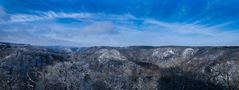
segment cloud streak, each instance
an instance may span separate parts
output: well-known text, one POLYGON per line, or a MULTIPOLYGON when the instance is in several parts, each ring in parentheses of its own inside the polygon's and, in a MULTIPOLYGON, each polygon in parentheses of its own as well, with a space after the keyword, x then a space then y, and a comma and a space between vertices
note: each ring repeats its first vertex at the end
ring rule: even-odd
POLYGON ((98 20, 115 20, 120 21, 136 19, 137 18, 129 14, 119 15, 109 15, 102 13, 95 13, 79 12, 72 13, 58 12, 51 11, 45 12, 35 12, 38 14, 23 14, 7 15, 5 14, 4 9, 3 11, 0 7, 0 12, 1 16, 6 16, 10 17, 9 19, 3 22, 4 21, 0 22, 3 24, 14 23, 20 23, 36 21, 47 20, 59 18, 71 18, 79 20, 86 20, 84 19, 91 20, 89 19, 98 20))
MULTIPOLYGON (((198 46, 207 45, 239 45, 239 29, 235 26, 239 22, 220 15, 227 10, 222 9, 222 12, 214 12, 218 10, 218 2, 211 7, 209 4, 201 5, 209 7, 196 8, 193 6, 188 7, 182 3, 176 7, 169 4, 167 0, 164 4, 157 2, 155 6, 154 3, 145 3, 145 8, 149 8, 149 10, 144 10, 143 6, 137 6, 139 9, 131 7, 130 9, 122 6, 124 10, 113 8, 112 9, 108 6, 104 4, 100 7, 101 3, 96 11, 93 7, 85 5, 81 7, 86 9, 85 11, 75 10, 69 11, 62 9, 59 11, 54 10, 57 6, 53 8, 40 8, 33 6, 24 6, 20 3, 14 7, 10 7, 11 4, 8 3, 1 8, 0 9, 0 41, 35 44, 38 45, 58 45, 81 46, 98 46, 102 45, 107 46, 118 46, 141 45, 152 45, 156 46, 161 45, 194 45, 198 46), (153 9, 158 7, 160 12, 157 12, 153 9), (161 5, 167 7, 167 11, 165 8, 159 7, 161 5), (23 10, 16 10, 11 8, 20 8, 23 10), (213 17, 222 17, 222 19, 216 19, 213 17), (202 11, 200 12, 194 12, 191 10, 202 11), (138 10, 137 12, 131 10, 138 10)), ((230 17, 237 19, 236 15, 230 17)), ((39 3, 40 7, 43 3, 39 3)), ((229 10, 234 11, 234 8, 229 10)))
POLYGON ((50 13, 53 15, 49 15, 38 17, 36 17, 41 19, 32 18, 35 17, 30 15, 28 17, 20 17, 16 18, 15 17, 16 21, 10 21, 16 23, 2 25, 0 32, 4 34, 2 34, 0 40, 3 41, 30 43, 40 45, 59 45, 82 46, 98 46, 102 45, 109 46, 118 46, 141 45, 226 45, 231 44, 236 45, 239 43, 233 43, 239 39, 237 36, 238 31, 230 32, 220 30, 221 28, 226 26, 228 24, 221 24, 213 26, 207 27, 203 25, 200 25, 193 23, 188 24, 164 22, 156 20, 144 18, 137 18, 131 15, 108 15, 88 13, 89 14, 68 14, 66 13, 62 14, 50 13), (79 22, 68 24, 58 22, 54 19, 64 18, 71 18, 79 20, 84 19, 79 22), (134 22, 137 21, 143 22, 138 26, 134 22))

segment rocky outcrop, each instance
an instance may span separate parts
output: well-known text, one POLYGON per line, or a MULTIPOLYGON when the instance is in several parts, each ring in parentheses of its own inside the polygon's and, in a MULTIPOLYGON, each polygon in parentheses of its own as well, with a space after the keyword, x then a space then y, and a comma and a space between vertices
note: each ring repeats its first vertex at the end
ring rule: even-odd
POLYGON ((239 47, 181 47, 171 46, 155 47, 143 46, 121 47, 87 47, 83 48, 67 47, 44 47, 20 44, 2 43, 0 45, 0 90, 79 90, 214 90, 235 90, 239 89, 239 47))

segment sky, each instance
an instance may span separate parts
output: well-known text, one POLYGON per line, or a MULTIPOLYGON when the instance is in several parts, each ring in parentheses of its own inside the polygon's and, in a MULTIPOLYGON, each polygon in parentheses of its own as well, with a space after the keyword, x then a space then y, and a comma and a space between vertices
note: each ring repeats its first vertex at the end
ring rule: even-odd
POLYGON ((51 45, 74 46, 132 46, 136 45, 155 46, 175 45, 186 46, 239 46, 239 0, 0 0, 0 42, 4 42, 21 43, 37 45, 51 45))

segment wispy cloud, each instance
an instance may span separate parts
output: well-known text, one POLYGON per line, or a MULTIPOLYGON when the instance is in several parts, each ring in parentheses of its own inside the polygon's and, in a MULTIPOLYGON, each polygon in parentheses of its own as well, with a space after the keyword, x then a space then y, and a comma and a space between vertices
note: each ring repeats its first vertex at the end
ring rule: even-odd
MULTIPOLYGON (((19 14, 9 15, 4 12, 3 16, 8 15, 9 19, 5 19, 0 26, 0 41, 21 42, 25 43, 29 43, 41 45, 66 45, 85 46, 106 45, 117 46, 140 45, 238 45, 239 43, 233 43, 239 40, 238 36, 237 38, 238 31, 232 32, 228 32, 222 28, 225 27, 229 24, 227 23, 218 24, 209 26, 205 24, 201 24, 197 22, 188 23, 168 22, 158 20, 154 19, 144 18, 135 17, 129 13, 116 15, 116 14, 95 13, 81 12, 76 12, 72 13, 60 12, 48 11, 50 12, 37 12, 37 14, 19 14), (61 18, 70 18, 75 20, 79 20, 82 22, 72 23, 61 23, 56 20, 61 18)), ((1 10, 0 13, 1 16, 1 10)))
POLYGON ((75 18, 79 19, 84 18, 94 17, 89 13, 66 13, 60 12, 58 13, 50 11, 48 12, 41 12, 35 15, 33 14, 34 15, 30 14, 21 14, 11 15, 10 22, 27 22, 32 21, 45 20, 57 18, 75 18))
POLYGON ((75 12, 71 13, 59 12, 49 11, 47 12, 34 12, 37 14, 22 14, 10 15, 10 20, 7 20, 9 21, 4 23, 13 23, 20 22, 18 23, 24 22, 37 21, 42 20, 46 20, 58 18, 70 18, 82 20, 86 19, 88 20, 92 19, 97 20, 122 20, 120 21, 125 20, 135 19, 137 18, 129 14, 119 15, 109 15, 102 13, 95 13, 79 12, 75 12))
POLYGON ((147 24, 149 24, 156 27, 157 28, 165 30, 169 30, 175 32, 177 32, 183 34, 196 34, 210 36, 215 36, 219 33, 215 33, 221 31, 225 27, 232 22, 226 23, 224 23, 211 26, 207 26, 203 24, 191 23, 173 23, 163 22, 155 20, 150 19, 146 19, 145 22, 147 24))

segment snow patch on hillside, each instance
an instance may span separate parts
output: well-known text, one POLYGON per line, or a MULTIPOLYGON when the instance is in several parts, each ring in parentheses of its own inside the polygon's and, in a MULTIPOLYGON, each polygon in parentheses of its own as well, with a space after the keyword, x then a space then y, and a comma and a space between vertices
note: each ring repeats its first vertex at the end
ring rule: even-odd
POLYGON ((195 50, 191 48, 187 48, 183 51, 182 56, 183 54, 183 58, 185 58, 190 55, 192 55, 196 52, 193 51, 195 50))
POLYGON ((156 48, 158 49, 154 49, 152 55, 154 57, 156 57, 160 59, 163 59, 170 56, 175 54, 174 50, 170 48, 156 48))
POLYGON ((101 55, 97 58, 100 60, 106 59, 119 60, 127 60, 127 58, 126 57, 121 55, 119 51, 115 49, 110 50, 108 49, 101 49, 95 53, 101 55))

